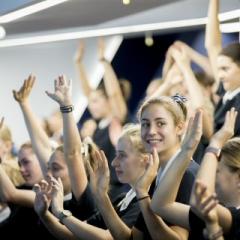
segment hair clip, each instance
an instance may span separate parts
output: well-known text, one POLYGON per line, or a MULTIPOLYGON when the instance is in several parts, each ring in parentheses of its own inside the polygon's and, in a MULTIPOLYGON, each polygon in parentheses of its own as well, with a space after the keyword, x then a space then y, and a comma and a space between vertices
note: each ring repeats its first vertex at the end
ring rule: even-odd
POLYGON ((184 103, 189 100, 184 96, 183 96, 178 93, 174 94, 176 95, 171 96, 171 97, 174 101, 180 103, 178 102, 184 103))

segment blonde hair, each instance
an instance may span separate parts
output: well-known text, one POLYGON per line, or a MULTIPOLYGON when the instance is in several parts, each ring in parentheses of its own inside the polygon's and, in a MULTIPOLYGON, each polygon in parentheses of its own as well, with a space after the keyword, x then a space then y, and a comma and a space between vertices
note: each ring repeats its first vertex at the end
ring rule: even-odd
POLYGON ((174 96, 172 97, 163 96, 159 97, 151 97, 145 100, 139 109, 137 115, 140 122, 143 113, 148 107, 154 104, 157 104, 162 106, 172 115, 174 122, 176 126, 181 122, 185 122, 187 117, 187 109, 183 101, 179 100, 179 101, 174 100, 174 96))
POLYGON ((236 137, 234 138, 229 140, 223 147, 221 153, 221 155, 223 159, 225 165, 229 167, 229 169, 233 172, 240 170, 240 137, 236 137))
POLYGON ((139 124, 126 124, 123 128, 121 135, 119 139, 124 138, 122 137, 127 137, 131 142, 133 146, 133 148, 137 150, 138 152, 142 154, 147 153, 144 146, 142 142, 140 130, 141 130, 141 128, 139 124))
POLYGON ((8 141, 12 142, 12 135, 9 127, 5 125, 4 124, 0 130, 0 139, 5 142, 8 141))

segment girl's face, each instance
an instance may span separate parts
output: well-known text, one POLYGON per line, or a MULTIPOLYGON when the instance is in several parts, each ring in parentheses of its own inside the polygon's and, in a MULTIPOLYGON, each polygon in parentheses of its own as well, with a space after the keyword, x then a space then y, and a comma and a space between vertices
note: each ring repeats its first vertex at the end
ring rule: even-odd
POLYGON ((216 177, 216 192, 220 202, 226 204, 226 206, 234 206, 232 205, 238 198, 239 193, 238 195, 239 176, 239 172, 233 172, 224 162, 223 157, 219 163, 217 172, 216 177))
POLYGON ((222 81, 224 88, 227 91, 232 91, 239 87, 240 87, 240 80, 239 82, 240 74, 240 66, 239 66, 234 62, 233 62, 231 58, 223 55, 219 55, 217 59, 218 75, 220 81, 222 81))
POLYGON ((89 102, 88 107, 91 114, 93 118, 97 120, 107 117, 109 110, 109 105, 108 100, 101 90, 96 90, 91 92, 89 98, 89 102))
POLYGON ((140 176, 142 176, 146 166, 147 158, 145 157, 136 150, 133 145, 131 141, 128 137, 121 137, 118 142, 116 148, 116 156, 112 162, 112 166, 115 168, 116 174, 118 178, 121 183, 127 183, 133 186, 136 182, 140 176))
POLYGON ((59 150, 56 150, 52 155, 50 159, 48 164, 51 175, 55 178, 61 178, 62 184, 63 182, 64 193, 67 194, 71 192, 71 187, 70 180, 66 163, 65 164, 64 153, 59 150))
POLYGON ((143 143, 145 147, 148 152, 152 152, 155 147, 159 153, 167 153, 171 155, 179 148, 180 138, 181 133, 182 135, 182 131, 183 125, 175 126, 173 118, 170 112, 161 105, 156 103, 150 105, 142 111, 141 122, 141 135, 143 143))
POLYGON ((33 152, 31 148, 25 147, 21 149, 18 154, 18 161, 20 169, 20 171, 27 185, 32 186, 35 184, 40 182, 43 178, 43 177, 41 169, 39 162, 36 156, 33 152))

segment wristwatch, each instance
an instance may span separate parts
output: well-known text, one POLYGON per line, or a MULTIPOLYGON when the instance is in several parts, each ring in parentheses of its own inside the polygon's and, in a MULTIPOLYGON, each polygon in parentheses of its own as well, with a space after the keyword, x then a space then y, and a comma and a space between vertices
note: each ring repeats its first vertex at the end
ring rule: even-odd
POLYGON ((213 153, 218 159, 221 153, 221 149, 220 148, 210 147, 210 146, 206 148, 205 152, 207 153, 208 152, 213 153))
POLYGON ((72 216, 72 213, 68 210, 62 210, 64 211, 60 212, 59 217, 58 217, 60 222, 63 223, 63 220, 68 217, 72 216))

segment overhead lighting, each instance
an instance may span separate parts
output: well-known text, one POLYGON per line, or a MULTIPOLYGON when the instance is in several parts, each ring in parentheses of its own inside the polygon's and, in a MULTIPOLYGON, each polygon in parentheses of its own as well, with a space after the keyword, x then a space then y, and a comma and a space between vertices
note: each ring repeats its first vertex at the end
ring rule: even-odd
MULTIPOLYGON (((75 31, 71 31, 62 33, 55 33, 44 35, 36 36, 36 35, 20 38, 5 39, 0 41, 0 47, 7 47, 24 45, 31 44, 35 44, 51 42, 69 40, 85 38, 104 36, 126 34, 139 32, 158 31, 162 30, 196 26, 204 25, 208 22, 206 17, 204 18, 188 19, 184 20, 172 21, 156 23, 136 25, 115 27, 109 28, 98 29, 88 30, 82 30, 76 29, 75 31)), ((232 14, 232 20, 240 16, 240 10, 235 10, 220 14, 220 21, 230 20, 231 12, 232 14)))
POLYGON ((236 22, 232 23, 229 23, 221 24, 220 28, 223 33, 229 33, 240 32, 240 22, 236 22))
POLYGON ((147 34, 146 32, 144 43, 145 41, 145 45, 149 47, 153 46, 154 42, 154 40, 152 36, 152 33, 148 32, 147 34))
POLYGON ((6 34, 5 30, 1 25, 0 27, 0 39, 4 38, 6 34))
POLYGON ((39 3, 34 4, 18 10, 12 12, 4 15, 0 16, 0 23, 7 23, 15 20, 26 16, 40 11, 51 7, 62 3, 67 1, 69 0, 46 0, 39 3))
POLYGON ((128 5, 132 2, 129 0, 122 0, 122 2, 124 5, 128 5))

